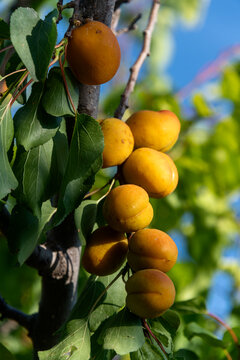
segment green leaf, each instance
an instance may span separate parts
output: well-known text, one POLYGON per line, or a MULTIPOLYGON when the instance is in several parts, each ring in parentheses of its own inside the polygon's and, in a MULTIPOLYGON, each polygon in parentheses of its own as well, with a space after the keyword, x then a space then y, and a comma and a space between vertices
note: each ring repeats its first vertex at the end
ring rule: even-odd
POLYGON ((172 310, 174 310, 180 313, 191 314, 202 314, 206 313, 206 306, 205 301, 202 297, 198 297, 189 300, 176 302, 174 304, 172 307, 172 310))
POLYGON ((10 28, 11 40, 16 51, 30 73, 31 78, 36 81, 40 81, 46 78, 49 63, 52 57, 57 38, 57 32, 56 23, 53 17, 57 15, 56 10, 48 15, 45 20, 41 20, 33 9, 20 7, 16 10, 13 13, 10 20, 10 28))
POLYGON ((173 349, 173 343, 171 335, 164 327, 161 323, 158 317, 155 319, 149 320, 150 327, 152 331, 156 336, 160 342, 161 342, 165 349, 165 350, 168 354, 172 353, 173 349))
POLYGON ((146 338, 145 342, 141 348, 135 352, 133 352, 130 354, 131 360, 168 360, 168 358, 163 352, 154 339, 148 340, 150 339, 146 338))
POLYGON ((17 180, 11 168, 8 158, 7 152, 11 145, 13 138, 14 133, 13 130, 13 122, 10 110, 7 106, 9 98, 7 98, 0 107, 0 199, 4 198, 7 194, 11 192, 11 190, 16 188, 18 184, 17 180))
POLYGON ((46 114, 40 104, 40 100, 43 92, 43 83, 35 83, 32 88, 32 92, 25 106, 21 107, 16 113, 14 117, 14 123, 15 125, 17 142, 25 147, 26 151, 36 146, 41 145, 45 143, 55 135, 60 124, 60 118, 53 117, 50 115, 46 114))
POLYGON ((240 80, 239 76, 237 72, 234 68, 231 67, 227 67, 223 72, 221 87, 222 87, 222 93, 224 97, 231 100, 235 102, 239 102, 240 92, 240 80))
POLYGON ((93 229, 95 223, 97 212, 97 202, 93 200, 84 200, 80 205, 75 211, 74 218, 75 216, 75 223, 78 230, 79 238, 82 245, 86 245, 87 240, 93 229))
MULTIPOLYGON (((45 85, 45 91, 42 99, 42 103, 45 110, 48 114, 55 116, 74 115, 73 109, 68 97, 62 77, 61 70, 59 67, 53 67, 50 71, 47 79, 45 85)), ((77 108, 78 104, 79 97, 78 93, 78 83, 75 78, 72 74, 69 68, 64 68, 66 81, 68 86, 69 92, 73 101, 75 108, 77 108)))
MULTIPOLYGON (((10 74, 12 74, 12 75, 6 78, 6 82, 8 89, 11 94, 16 90, 16 87, 21 78, 23 77, 26 72, 21 72, 13 74, 12 73, 18 70, 25 68, 24 64, 23 63, 16 52, 14 52, 10 58, 6 65, 5 71, 5 75, 10 74)), ((25 90, 18 96, 17 101, 21 104, 27 103, 26 102, 26 90, 25 90)), ((27 81, 27 78, 20 87, 18 90, 20 91, 27 81)))
POLYGON ((210 107, 205 99, 202 95, 198 93, 193 95, 192 101, 194 105, 198 115, 202 117, 208 117, 212 115, 213 113, 212 109, 210 107))
POLYGON ((9 39, 10 39, 10 31, 9 26, 4 20, 0 18, 0 40, 9 39))
POLYGON ((219 347, 224 348, 226 347, 223 341, 218 339, 216 336, 209 331, 203 328, 196 323, 192 322, 192 323, 187 324, 184 330, 184 335, 189 339, 190 339, 195 336, 202 338, 205 341, 210 345, 215 347, 219 347))
POLYGON ((179 316, 176 312, 171 310, 168 310, 158 318, 161 323, 163 326, 171 335, 173 337, 175 336, 178 329, 180 325, 180 320, 179 316))
POLYGON ((105 322, 104 322, 102 330, 99 336, 99 343, 102 344, 104 349, 113 350, 119 355, 123 355, 137 350, 143 345, 145 340, 143 331, 141 321, 137 316, 131 313, 125 308, 118 313, 113 315, 105 322))
POLYGON ((85 286, 80 295, 76 305, 72 314, 72 318, 82 318, 89 317, 89 327, 92 332, 96 331, 100 324, 106 319, 118 311, 125 305, 125 300, 126 296, 125 285, 121 277, 116 280, 110 287, 106 293, 105 290, 109 283, 115 278, 116 274, 111 274, 113 275, 101 277, 91 276, 88 280, 85 286), (96 299, 100 300, 96 304, 96 299), (95 308, 95 309, 92 308, 95 303, 95 308), (100 295, 104 295, 103 296, 99 299, 100 295))
POLYGON ((70 148, 67 166, 61 187, 58 206, 58 211, 56 215, 55 222, 56 224, 62 221, 64 217, 79 206, 84 196, 91 188, 94 182, 94 177, 97 171, 101 168, 102 162, 102 153, 104 145, 103 135, 99 124, 94 119, 87 115, 79 115, 78 113, 76 120, 71 143, 70 148))
POLYGON ((51 139, 50 141, 45 144, 32 149, 27 153, 26 159, 24 164, 22 184, 23 188, 24 200, 25 202, 37 217, 40 217, 40 209, 46 193, 49 181, 49 178, 51 162, 53 143, 51 139))
POLYGON ((181 360, 198 360, 199 358, 194 352, 187 349, 179 349, 178 351, 174 353, 174 359, 181 360))
POLYGON ((78 359, 85 360, 89 360, 90 354, 90 333, 88 327, 87 321, 82 319, 83 320, 72 320, 67 324, 64 339, 51 349, 46 351, 42 351, 38 352, 39 359, 42 360, 80 360, 78 359))

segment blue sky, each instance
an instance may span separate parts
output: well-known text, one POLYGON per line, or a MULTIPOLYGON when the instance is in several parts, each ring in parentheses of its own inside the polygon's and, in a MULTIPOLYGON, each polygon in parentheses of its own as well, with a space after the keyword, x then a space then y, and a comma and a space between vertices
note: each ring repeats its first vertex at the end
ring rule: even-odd
POLYGON ((176 26, 174 32, 175 48, 172 60, 167 70, 169 74, 174 80, 174 87, 178 89, 190 82, 197 73, 210 62, 214 60, 219 54, 231 46, 240 43, 240 0, 212 0, 206 14, 205 21, 190 30, 180 25, 176 26))

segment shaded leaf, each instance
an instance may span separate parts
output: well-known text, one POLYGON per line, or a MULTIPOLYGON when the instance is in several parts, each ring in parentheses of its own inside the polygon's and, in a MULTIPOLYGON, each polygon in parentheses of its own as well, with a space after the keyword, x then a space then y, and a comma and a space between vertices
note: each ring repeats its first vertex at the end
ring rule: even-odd
POLYGON ((104 349, 114 350, 117 354, 122 355, 135 351, 143 345, 145 340, 143 331, 141 321, 137 316, 131 313, 125 308, 118 313, 113 315, 104 323, 99 336, 99 343, 102 344, 104 349))
POLYGON ((163 352, 156 342, 152 338, 150 341, 147 337, 144 344, 138 351, 130 353, 131 359, 132 360, 168 360, 168 358, 163 352))
POLYGON ((53 117, 50 115, 46 114, 40 104, 40 100, 42 95, 43 89, 43 83, 35 83, 32 88, 32 92, 25 106, 21 107, 16 113, 14 117, 14 123, 16 131, 16 136, 18 143, 24 146, 26 150, 28 150, 36 146, 42 145, 54 136, 60 124, 60 118, 53 117))
POLYGON ((187 324, 184 330, 184 335, 189 339, 190 339, 195 336, 202 338, 205 341, 211 346, 225 348, 225 345, 223 341, 218 339, 216 336, 209 331, 203 328, 196 323, 192 323, 194 322, 187 324))
POLYGON ((82 319, 83 320, 72 320, 67 324, 64 339, 52 348, 50 350, 38 352, 39 359, 42 360, 80 360, 78 359, 85 360, 89 360, 90 354, 90 333, 89 333, 87 321, 82 319))
POLYGON ((8 157, 7 152, 11 145, 13 138, 14 133, 13 128, 13 122, 10 110, 7 106, 9 99, 7 98, 0 107, 0 199, 4 198, 7 194, 11 192, 11 190, 16 188, 18 184, 17 180, 11 168, 8 157))
POLYGON ((198 360, 199 358, 194 352, 187 349, 179 349, 178 351, 174 353, 174 358, 172 359, 181 360, 198 360))
POLYGON ((57 30, 55 20, 54 22, 53 17, 58 15, 56 10, 46 16, 45 20, 41 20, 33 9, 20 7, 16 10, 13 13, 10 20, 10 28, 11 40, 16 51, 30 73, 31 78, 36 81, 45 79, 47 74, 48 65, 51 59, 57 38, 57 30))
POLYGON ((6 39, 10 39, 10 31, 9 26, 4 20, 0 18, 0 40, 6 39))
POLYGON ((199 298, 194 298, 189 300, 176 302, 173 304, 172 309, 180 313, 195 314, 202 314, 206 313, 206 307, 205 300, 201 297, 197 297, 199 298))
POLYGON ((84 196, 91 188, 94 182, 94 177, 97 171, 101 168, 102 162, 102 157, 101 155, 103 150, 104 144, 102 132, 99 124, 94 119, 87 115, 79 115, 78 113, 76 120, 70 147, 68 161, 60 192, 58 207, 58 211, 56 215, 55 222, 56 224, 62 221, 63 218, 77 207, 79 206, 84 196))
MULTIPOLYGON (((45 110, 48 114, 55 116, 74 115, 74 111, 73 110, 66 91, 62 77, 61 70, 59 67, 53 67, 50 71, 47 79, 45 85, 45 89, 44 94, 42 99, 42 103, 45 110)), ((72 74, 69 68, 64 68, 65 72, 65 76, 70 94, 74 104, 76 109, 78 105, 78 96, 79 98, 78 84, 76 80, 72 74)))
POLYGON ((75 211, 74 215, 75 219, 75 223, 78 230, 78 233, 80 241, 82 245, 86 245, 87 239, 89 235, 90 235, 93 229, 96 220, 97 210, 97 202, 93 200, 84 200, 80 205, 75 211))

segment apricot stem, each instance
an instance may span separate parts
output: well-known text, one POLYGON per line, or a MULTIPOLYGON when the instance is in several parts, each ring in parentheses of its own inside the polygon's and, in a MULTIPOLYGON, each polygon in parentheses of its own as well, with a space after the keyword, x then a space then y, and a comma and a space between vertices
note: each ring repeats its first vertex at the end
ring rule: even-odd
POLYGON ((104 189, 107 185, 111 184, 111 183, 115 178, 116 177, 112 178, 105 184, 101 187, 94 190, 88 193, 84 196, 84 199, 88 199, 86 198, 90 197, 100 191, 104 189))
POLYGON ((143 45, 140 53, 135 63, 130 69, 130 75, 127 84, 123 93, 121 97, 120 103, 117 109, 116 109, 114 117, 121 119, 125 111, 128 107, 128 101, 130 96, 133 91, 141 68, 145 60, 150 54, 150 47, 152 35, 155 24, 157 20, 158 11, 160 6, 159 0, 153 0, 148 22, 147 26, 143 33, 143 45))
POLYGON ((227 350, 225 348, 223 351, 225 355, 228 360, 233 360, 231 356, 227 350))
POLYGON ((116 180, 116 177, 114 177, 111 181, 110 186, 108 190, 98 201, 98 203, 102 200, 109 194, 113 187, 116 180))
POLYGON ((235 343, 235 344, 239 345, 239 342, 237 336, 231 327, 227 324, 221 319, 217 316, 213 314, 208 312, 208 313, 206 314, 214 319, 223 326, 225 327, 230 334, 232 338, 235 343))
POLYGON ((124 267, 114 278, 102 292, 98 297, 91 308, 89 313, 88 316, 89 317, 92 313, 94 310, 96 306, 103 296, 114 283, 115 282, 128 271, 128 265, 127 263, 124 267))
POLYGON ((146 319, 143 319, 143 322, 144 326, 148 332, 157 343, 165 355, 166 354, 167 354, 162 344, 154 334, 151 330, 148 324, 147 323, 146 319))
POLYGON ((12 100, 11 98, 10 105, 11 107, 13 104, 16 100, 22 93, 33 81, 33 79, 30 79, 27 83, 17 94, 12 100))
POLYGON ((0 80, 1 81, 5 79, 10 76, 20 72, 23 72, 27 70, 25 67, 24 69, 20 69, 6 75, 0 80))
POLYGON ((64 83, 65 87, 68 97, 73 109, 74 113, 76 113, 76 109, 75 107, 71 96, 69 90, 66 79, 63 66, 61 58, 61 56, 60 54, 59 61, 59 62, 61 70, 62 76, 64 83))

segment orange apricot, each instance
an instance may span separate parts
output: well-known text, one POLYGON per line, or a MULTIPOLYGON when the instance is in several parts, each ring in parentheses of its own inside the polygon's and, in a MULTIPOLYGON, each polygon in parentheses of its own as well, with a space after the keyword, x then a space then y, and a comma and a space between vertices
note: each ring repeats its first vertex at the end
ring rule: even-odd
POLYGON ((175 190, 178 182, 178 172, 176 167, 172 159, 167 154, 155 150, 150 148, 139 148, 132 152, 132 153, 123 165, 122 170, 123 175, 125 182, 138 185, 145 189, 148 193, 150 197, 156 198, 160 198, 164 197, 168 195, 175 190))
POLYGON ((130 277, 126 283, 126 292, 127 290, 126 304, 127 308, 133 313, 142 318, 153 318, 157 317, 161 315, 168 309, 173 305, 175 297, 175 288, 173 283, 171 279, 163 272, 159 270, 155 269, 145 269, 136 272, 130 277))
POLYGON ((113 273, 119 269, 125 260, 127 255, 128 247, 128 242, 126 237, 124 233, 117 232, 108 226, 103 227, 99 228, 92 233, 87 243, 82 259, 82 265, 89 273, 101 276, 109 275, 113 273))
POLYGON ((108 119, 100 120, 99 122, 103 132, 104 138, 103 163, 103 168, 119 165, 123 163, 129 156, 133 150, 134 144, 134 139, 131 131, 128 125, 124 122, 116 118, 106 118, 108 119))
POLYGON ((130 184, 122 185, 115 188, 111 191, 107 197, 103 206, 103 214, 108 224, 114 229, 118 231, 126 232, 130 232, 138 230, 143 228, 149 225, 153 217, 153 209, 149 201, 149 197, 146 191, 142 188, 136 185, 130 184))
POLYGON ((116 37, 108 26, 98 21, 88 21, 88 22, 75 28, 72 32, 71 36, 69 39, 67 49, 67 57, 68 63, 72 71, 80 83, 91 85, 97 85, 102 84, 110 80, 115 74, 119 68, 121 55, 120 48, 116 37))
POLYGON ((4 92, 8 90, 8 89, 5 79, 1 81, 0 82, 0 95, 4 93, 4 92))
POLYGON ((131 268, 136 271, 143 269, 157 269, 166 272, 172 268, 176 262, 178 254, 178 250, 176 244, 168 234, 160 230, 156 229, 144 229, 136 231, 129 241, 129 251, 127 256, 128 262, 131 268))
POLYGON ((170 150, 177 140, 179 135, 180 129, 180 122, 177 116, 172 112, 168 110, 155 111, 149 110, 141 110, 131 115, 126 122, 131 129, 134 137, 135 144, 135 148, 148 147, 160 151, 164 152, 170 150))

